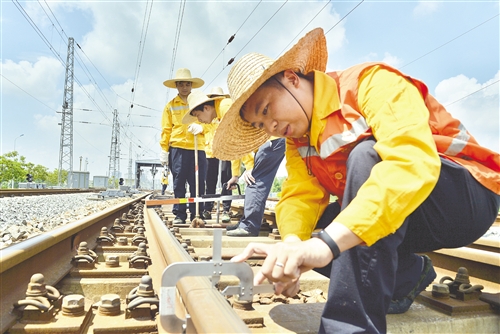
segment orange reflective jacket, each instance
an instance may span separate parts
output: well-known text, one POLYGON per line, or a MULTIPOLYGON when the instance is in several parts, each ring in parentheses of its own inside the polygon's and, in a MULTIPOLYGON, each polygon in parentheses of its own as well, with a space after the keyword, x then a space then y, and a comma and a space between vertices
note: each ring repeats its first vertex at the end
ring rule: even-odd
POLYGON ((398 70, 381 63, 365 63, 350 68, 344 71, 326 73, 336 81, 340 100, 340 109, 327 117, 325 128, 319 139, 320 152, 310 145, 307 138, 293 139, 298 151, 308 167, 318 179, 322 186, 341 200, 344 191, 346 168, 345 163, 353 147, 363 140, 372 135, 372 130, 368 125, 358 105, 358 90, 359 82, 364 72, 374 66, 378 66, 401 75, 413 84, 419 90, 430 113, 429 124, 436 145, 437 151, 441 156, 456 162, 468 169, 475 179, 495 193, 500 194, 500 158, 499 154, 479 145, 472 135, 468 132, 460 121, 454 118, 434 97, 429 94, 427 86, 420 81, 403 74, 398 70))

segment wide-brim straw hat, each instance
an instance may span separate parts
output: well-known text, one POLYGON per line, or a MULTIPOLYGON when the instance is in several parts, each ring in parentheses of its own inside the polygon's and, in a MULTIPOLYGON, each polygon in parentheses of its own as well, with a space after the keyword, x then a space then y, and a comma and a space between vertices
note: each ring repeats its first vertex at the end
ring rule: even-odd
POLYGON ((230 96, 231 95, 227 94, 224 93, 222 88, 217 86, 216 86, 212 88, 211 91, 207 96, 211 98, 229 98, 230 96))
POLYGON ((176 71, 176 73, 175 78, 164 81, 163 83, 166 87, 173 88, 177 88, 176 86, 176 82, 181 81, 187 81, 192 82, 192 88, 199 88, 203 86, 205 81, 199 78, 193 78, 189 69, 185 68, 181 68, 176 71))
POLYGON ((222 160, 233 160, 238 159, 244 155, 255 150, 269 139, 269 135, 262 129, 255 128, 240 117, 240 109, 250 96, 267 80, 274 75, 288 69, 305 74, 315 70, 325 72, 328 56, 323 28, 316 28, 305 35, 289 50, 276 60, 258 53, 251 53, 244 56, 235 63, 228 75, 228 88, 234 102, 222 119, 215 133, 213 144, 213 155, 222 160))
POLYGON ((194 91, 193 91, 188 95, 187 102, 189 107, 189 111, 183 116, 182 123, 185 124, 190 124, 198 120, 197 117, 191 115, 192 110, 204 103, 215 100, 217 98, 211 98, 209 97, 204 93, 198 90, 194 91))

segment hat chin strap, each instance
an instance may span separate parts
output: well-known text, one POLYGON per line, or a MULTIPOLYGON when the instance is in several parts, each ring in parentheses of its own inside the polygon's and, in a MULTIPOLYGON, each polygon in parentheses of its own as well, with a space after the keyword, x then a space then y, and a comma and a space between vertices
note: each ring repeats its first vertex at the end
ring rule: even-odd
POLYGON ((287 87, 274 76, 273 75, 273 79, 277 81, 294 99, 298 104, 301 108, 304 113, 305 116, 308 122, 308 130, 309 130, 311 125, 311 121, 308 116, 305 110, 301 104, 295 96, 290 91, 287 87))
MULTIPOLYGON (((286 86, 277 79, 273 75, 273 77, 285 90, 289 92, 289 93, 295 100, 296 101, 303 111, 306 118, 308 122, 308 131, 310 130, 311 122, 305 110, 301 104, 298 100, 290 91, 286 86)), ((307 137, 308 141, 308 146, 306 156, 306 163, 308 174, 309 175, 313 175, 311 165, 309 160, 311 147, 310 141, 310 137, 307 133, 305 136, 307 137)))

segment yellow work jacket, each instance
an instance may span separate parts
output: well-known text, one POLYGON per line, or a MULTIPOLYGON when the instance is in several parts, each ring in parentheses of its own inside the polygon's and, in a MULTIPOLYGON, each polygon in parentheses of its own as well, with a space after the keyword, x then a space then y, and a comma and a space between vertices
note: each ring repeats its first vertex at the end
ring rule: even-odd
POLYGON ((330 194, 335 195, 342 201, 346 172, 345 162, 351 150, 361 141, 372 135, 377 141, 374 148, 383 160, 373 168, 369 177, 359 190, 356 197, 334 220, 347 227, 369 245, 396 231, 407 217, 428 197, 438 180, 440 168, 440 155, 458 163, 469 169, 476 179, 491 190, 500 193, 500 167, 498 154, 479 145, 458 120, 454 119, 428 92, 427 87, 419 81, 403 75, 398 71, 383 64, 360 64, 344 71, 326 74, 321 72, 314 72, 314 102, 309 138, 287 139, 286 153, 288 177, 282 188, 282 198, 276 208, 277 221, 282 237, 295 235, 304 240, 310 238, 311 233, 329 201, 330 194))
MULTIPOLYGON (((183 116, 188 112, 189 108, 187 102, 184 102, 178 95, 170 101, 165 107, 162 116, 162 132, 160 142, 160 146, 164 151, 168 152, 170 147, 181 148, 181 149, 194 150, 194 135, 187 131, 188 125, 183 124, 182 121, 183 116)), ((204 134, 208 127, 208 125, 202 124, 204 131, 200 134, 197 135, 197 150, 205 150, 205 139, 204 134)))

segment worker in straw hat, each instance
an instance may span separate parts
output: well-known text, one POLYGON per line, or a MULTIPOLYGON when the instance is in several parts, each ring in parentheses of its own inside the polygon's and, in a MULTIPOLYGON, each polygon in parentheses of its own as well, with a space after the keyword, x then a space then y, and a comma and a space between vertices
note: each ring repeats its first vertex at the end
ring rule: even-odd
MULTIPOLYGON (((195 166, 194 150, 195 148, 194 140, 194 136, 198 136, 197 141, 198 145, 197 149, 198 153, 199 195, 203 195, 205 190, 206 159, 205 150, 204 129, 202 125, 198 123, 193 123, 188 126, 182 123, 182 119, 189 109, 187 99, 191 92, 192 88, 199 88, 205 83, 202 79, 192 77, 189 69, 185 68, 181 68, 177 70, 174 78, 167 80, 162 84, 169 88, 177 89, 178 93, 165 107, 162 116, 162 132, 160 142, 161 149, 160 158, 162 165, 166 166, 168 165, 172 174, 173 188, 175 198, 184 198, 186 194, 186 181, 189 186, 189 190, 191 194, 196 194, 195 166)), ((173 214, 175 215, 174 224, 184 224, 187 218, 186 208, 186 204, 175 204, 173 207, 173 214)), ((196 203, 190 203, 189 208, 191 221, 195 218, 196 210, 196 203)), ((203 212, 203 203, 198 203, 199 212, 203 212)))
MULTIPOLYGON (((231 174, 226 174, 220 182, 228 184, 222 194, 230 194, 233 187, 242 177, 246 184, 243 215, 237 224, 227 226, 227 236, 242 237, 257 236, 261 227, 267 198, 273 184, 279 166, 284 157, 285 145, 285 139, 275 137, 260 146, 256 153, 252 152, 245 155, 240 159, 232 159, 231 164, 231 174), (242 162, 245 168, 244 174, 240 173, 242 162)), ((197 121, 214 125, 213 131, 215 131, 220 121, 224 116, 232 103, 231 99, 221 99, 219 94, 212 98, 195 90, 188 98, 190 109, 182 121, 188 123, 197 121)), ((227 213, 230 208, 230 202, 224 204, 224 211, 222 217, 222 222, 227 222, 231 219, 227 213)), ((212 143, 211 138, 207 144, 210 148, 212 143)))
MULTIPOLYGON (((219 178, 219 159, 212 156, 212 140, 220 119, 230 106, 232 102, 228 94, 224 94, 222 87, 213 87, 209 95, 207 95, 200 91, 193 91, 188 98, 189 112, 184 115, 183 124, 190 124, 198 121, 205 124, 205 151, 207 159, 206 188, 204 194, 215 194, 217 182, 219 178), (195 108, 201 111, 204 117, 197 118, 192 115, 195 108)), ((221 163, 221 183, 226 183, 231 177, 231 162, 222 160, 221 163)), ((221 223, 229 223, 231 219, 230 215, 231 201, 223 201, 223 211, 221 215, 221 223)), ((204 219, 212 219, 211 212, 215 202, 205 202, 202 217, 204 219)), ((231 190, 227 189, 222 189, 222 195, 231 195, 231 190)))
POLYGON ((417 295, 437 277, 430 258, 415 253, 462 246, 472 243, 486 232, 498 214, 500 203, 500 154, 481 146, 457 119, 453 118, 429 92, 425 84, 383 63, 365 63, 340 71, 325 73, 327 58, 326 40, 322 28, 308 33, 276 61, 258 53, 246 54, 234 64, 228 76, 228 87, 234 102, 219 125, 213 144, 214 155, 222 159, 232 159, 253 150, 267 140, 270 135, 287 137, 286 157, 288 176, 282 187, 282 197, 276 208, 277 222, 283 242, 275 244, 251 244, 231 261, 243 261, 256 253, 267 257, 254 283, 259 284, 267 278, 275 283, 276 294, 295 295, 299 288, 299 278, 302 272, 331 265, 328 299, 322 314, 320 333, 359 332, 386 332, 386 313, 405 313, 417 295), (323 227, 316 224, 329 202, 331 194, 338 198, 341 210, 336 217, 331 217, 323 227), (313 230, 318 227, 323 229, 311 238, 313 230))

